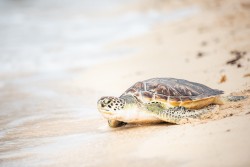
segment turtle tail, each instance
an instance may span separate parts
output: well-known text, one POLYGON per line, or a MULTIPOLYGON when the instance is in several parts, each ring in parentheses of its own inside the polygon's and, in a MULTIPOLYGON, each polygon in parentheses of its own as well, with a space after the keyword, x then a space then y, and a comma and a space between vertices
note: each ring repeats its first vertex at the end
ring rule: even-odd
POLYGON ((184 107, 179 107, 169 108, 165 110, 158 113, 155 113, 158 118, 167 122, 173 123, 176 124, 181 124, 186 122, 190 119, 198 119, 202 117, 204 115, 212 112, 216 110, 214 109, 219 106, 217 105, 210 105, 202 109, 194 110, 188 109, 184 107))

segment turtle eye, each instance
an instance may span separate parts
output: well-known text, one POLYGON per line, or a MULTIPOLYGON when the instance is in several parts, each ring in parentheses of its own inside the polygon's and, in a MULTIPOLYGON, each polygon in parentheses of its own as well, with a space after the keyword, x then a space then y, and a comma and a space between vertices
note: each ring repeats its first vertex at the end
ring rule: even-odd
POLYGON ((106 104, 110 103, 112 101, 109 99, 105 99, 104 102, 106 104))

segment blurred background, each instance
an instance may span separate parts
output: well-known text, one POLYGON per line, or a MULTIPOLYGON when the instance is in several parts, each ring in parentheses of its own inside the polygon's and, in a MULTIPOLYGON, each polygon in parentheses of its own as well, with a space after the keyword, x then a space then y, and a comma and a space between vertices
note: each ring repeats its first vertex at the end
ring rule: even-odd
POLYGON ((129 48, 125 46, 118 49, 109 50, 105 50, 106 46, 115 42, 123 40, 132 37, 141 35, 149 31, 155 24, 169 20, 176 20, 194 14, 198 9, 194 7, 189 7, 179 11, 176 11, 170 14, 163 11, 158 11, 154 9, 137 11, 132 7, 144 2, 138 0, 136 1, 98 1, 80 1, 76 0, 70 1, 44 1, 14 0, 6 1, 2 0, 0 5, 1 11, 0 21, 1 27, 1 72, 38 72, 59 71, 78 68, 83 68, 104 61, 119 57, 135 51, 135 48, 129 48))
MULTIPOLYGON (((152 155, 137 151, 142 148, 150 150, 154 149, 144 145, 140 148, 138 145, 147 141, 150 136, 163 133, 161 126, 152 126, 145 128, 127 129, 123 131, 109 129, 105 120, 101 117, 96 108, 96 102, 101 96, 108 95, 118 96, 136 81, 156 77, 171 77, 182 78, 202 83, 212 87, 224 90, 228 93, 241 90, 249 87, 249 67, 250 1, 216 0, 210 1, 188 0, 159 0, 155 1, 147 0, 70 0, 0 0, 0 166, 106 166, 126 166, 131 163, 136 166, 169 164, 180 166, 187 162, 194 162, 195 157, 179 161, 174 155, 170 161, 162 157, 169 154, 164 152, 156 159, 150 158, 152 155), (235 64, 226 63, 234 58, 236 51, 243 54, 235 64), (135 157, 134 152, 139 153, 135 157), (125 161, 123 165, 119 163, 125 161)), ((242 164, 250 163, 243 157, 242 164)), ((150 141, 157 143, 158 139, 154 138, 150 141)), ((205 161, 200 157, 200 164, 205 161)), ((207 151, 213 156, 213 151, 207 151)), ((221 157, 226 159, 231 156, 221 157)))

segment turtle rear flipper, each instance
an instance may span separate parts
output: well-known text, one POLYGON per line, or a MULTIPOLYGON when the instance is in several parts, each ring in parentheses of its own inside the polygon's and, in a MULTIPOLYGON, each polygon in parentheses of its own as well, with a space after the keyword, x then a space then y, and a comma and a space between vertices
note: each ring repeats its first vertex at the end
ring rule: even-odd
POLYGON ((249 97, 247 96, 227 96, 223 98, 224 101, 235 102, 243 100, 249 97))
POLYGON ((147 110, 156 117, 164 121, 176 124, 181 124, 186 122, 190 119, 195 119, 200 118, 204 115, 209 113, 215 111, 216 107, 218 107, 218 105, 210 105, 201 109, 195 110, 188 109, 184 107, 179 107, 167 108, 162 107, 162 104, 148 104, 147 106, 147 110))

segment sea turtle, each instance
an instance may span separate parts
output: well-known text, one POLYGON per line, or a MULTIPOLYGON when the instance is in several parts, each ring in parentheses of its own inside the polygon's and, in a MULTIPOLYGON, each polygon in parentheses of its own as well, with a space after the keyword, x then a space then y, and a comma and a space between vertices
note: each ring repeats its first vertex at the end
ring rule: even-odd
POLYGON ((214 110, 214 107, 222 104, 226 101, 236 101, 246 98, 243 96, 232 96, 222 97, 219 95, 223 94, 223 91, 210 88, 205 85, 181 79, 169 78, 153 78, 144 81, 138 82, 124 92, 119 98, 108 96, 100 98, 97 104, 99 110, 108 121, 110 127, 119 127, 128 123, 150 123, 163 122, 163 121, 177 124, 181 124, 185 120, 192 118, 198 118, 203 115, 214 110))

